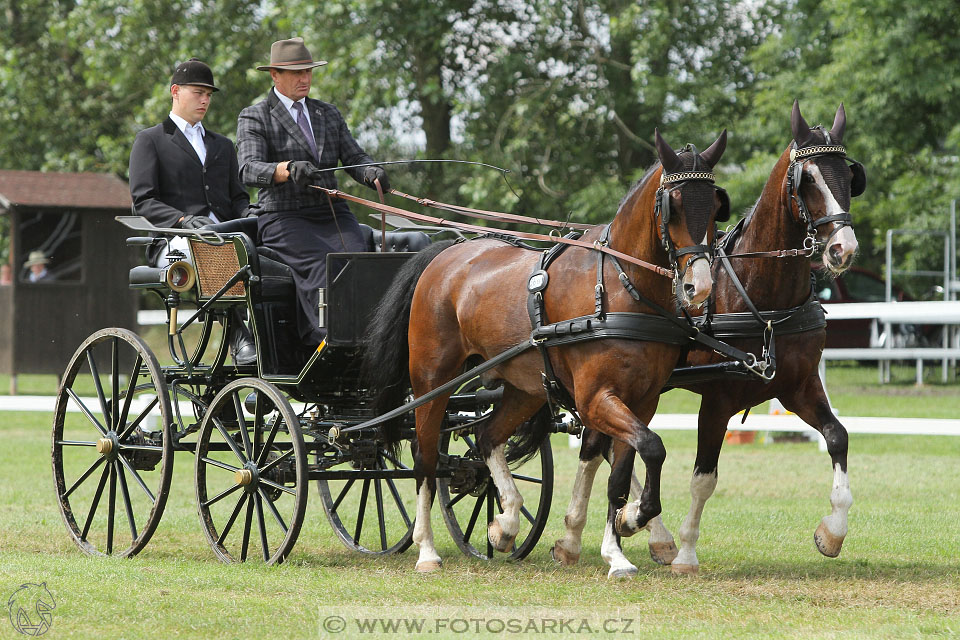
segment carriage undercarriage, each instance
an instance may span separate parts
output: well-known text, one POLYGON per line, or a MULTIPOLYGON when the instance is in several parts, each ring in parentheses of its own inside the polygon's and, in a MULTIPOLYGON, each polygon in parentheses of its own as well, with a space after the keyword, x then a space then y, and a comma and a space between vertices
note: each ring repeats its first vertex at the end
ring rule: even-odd
MULTIPOLYGON (((376 301, 357 302, 340 293, 375 280, 385 289, 391 272, 411 253, 335 254, 344 283, 331 282, 327 299, 331 307, 328 340, 313 353, 294 352, 268 358, 267 349, 282 349, 292 341, 274 322, 288 312, 279 298, 288 291, 282 268, 257 255, 246 235, 228 232, 213 242, 195 238, 196 281, 176 288, 178 274, 139 266, 130 273, 133 286, 154 291, 164 299, 173 323, 169 338, 170 364, 162 367, 143 339, 128 330, 108 328, 95 332, 78 349, 67 368, 58 394, 52 441, 54 479, 61 511, 71 537, 83 551, 95 555, 133 556, 144 548, 156 530, 169 496, 176 453, 192 453, 197 510, 206 539, 221 561, 281 562, 290 554, 302 527, 309 493, 315 490, 337 538, 351 550, 377 555, 402 552, 411 545, 415 514, 416 485, 410 442, 414 437, 412 415, 405 419, 399 450, 385 443, 379 428, 365 428, 331 437, 374 417, 369 391, 360 387, 357 356, 364 315, 376 301), (227 365, 227 337, 235 308, 248 305, 262 360, 258 366, 227 365), (185 329, 193 324, 193 340, 184 341, 185 329)), ((501 510, 498 494, 476 445, 476 431, 498 395, 473 380, 450 398, 437 483, 443 518, 457 546, 467 555, 491 559, 494 550, 486 538, 487 525, 501 510)), ((532 550, 544 529, 552 497, 552 456, 548 439, 535 458, 513 474, 529 497, 522 530, 508 556, 520 560, 532 550)))

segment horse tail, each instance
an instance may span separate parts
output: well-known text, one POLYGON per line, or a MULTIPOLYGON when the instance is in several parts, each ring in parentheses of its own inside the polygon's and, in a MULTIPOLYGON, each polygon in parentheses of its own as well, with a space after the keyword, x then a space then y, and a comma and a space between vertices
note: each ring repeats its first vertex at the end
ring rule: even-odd
POLYGON ((510 465, 519 465, 536 455, 543 441, 550 436, 554 428, 553 415, 548 404, 544 404, 532 417, 520 426, 511 440, 510 445, 507 449, 507 460, 510 465))
MULTIPOLYGON (((435 242, 414 255, 398 271, 387 291, 374 311, 363 340, 365 347, 361 357, 361 378, 366 387, 374 393, 372 404, 377 416, 403 404, 410 391, 408 331, 413 295, 420 277, 432 260, 456 241, 435 242)), ((397 443, 400 438, 400 428, 404 418, 401 416, 382 425, 381 432, 387 443, 397 443)))

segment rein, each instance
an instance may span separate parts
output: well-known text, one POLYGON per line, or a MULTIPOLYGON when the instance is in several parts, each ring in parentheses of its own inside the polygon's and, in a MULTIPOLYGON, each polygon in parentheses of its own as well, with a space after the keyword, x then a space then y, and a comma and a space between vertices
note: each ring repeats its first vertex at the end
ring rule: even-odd
MULTIPOLYGON (((382 213, 389 213, 420 222, 426 222, 433 225, 454 228, 480 234, 490 233, 491 229, 487 227, 452 221, 439 217, 412 212, 389 205, 368 200, 343 192, 337 189, 331 189, 314 185, 310 185, 313 189, 317 189, 332 197, 339 198, 365 206, 382 213)), ((529 240, 571 245, 598 251, 618 258, 622 260, 649 270, 657 274, 671 279, 676 276, 674 271, 615 250, 607 246, 602 246, 599 242, 591 243, 575 239, 527 232, 513 231, 499 231, 499 233, 529 240)))

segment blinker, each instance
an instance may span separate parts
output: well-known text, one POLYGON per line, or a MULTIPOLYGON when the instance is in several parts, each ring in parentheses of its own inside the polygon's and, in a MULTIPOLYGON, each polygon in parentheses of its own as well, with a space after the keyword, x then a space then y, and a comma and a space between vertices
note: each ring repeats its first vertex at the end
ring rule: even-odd
POLYGON ((865 192, 866 182, 865 167, 860 163, 855 161, 849 166, 852 172, 851 187, 851 197, 856 197, 861 195, 865 192))

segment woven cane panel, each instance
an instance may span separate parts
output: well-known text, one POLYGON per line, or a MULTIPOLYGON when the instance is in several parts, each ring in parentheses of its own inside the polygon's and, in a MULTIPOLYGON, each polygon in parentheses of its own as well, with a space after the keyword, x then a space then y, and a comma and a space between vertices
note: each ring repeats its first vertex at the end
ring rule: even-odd
MULTIPOLYGON (((200 287, 201 297, 211 297, 236 274, 240 268, 236 250, 232 243, 221 245, 212 245, 192 240, 191 247, 200 287)), ((244 283, 240 280, 223 295, 229 297, 243 297, 245 293, 244 283)))

